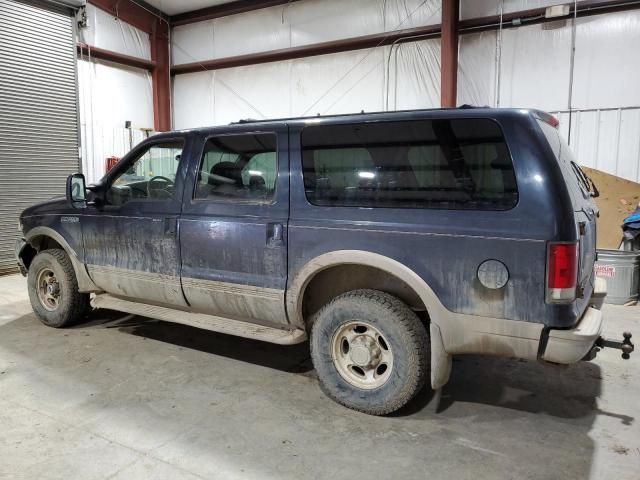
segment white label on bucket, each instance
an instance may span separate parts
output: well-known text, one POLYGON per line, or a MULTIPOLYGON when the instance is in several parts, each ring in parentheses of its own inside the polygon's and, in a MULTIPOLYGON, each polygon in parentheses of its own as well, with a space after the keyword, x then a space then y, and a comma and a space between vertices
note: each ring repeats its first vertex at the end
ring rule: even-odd
POLYGON ((596 265, 595 268, 595 274, 600 277, 604 277, 611 278, 615 277, 616 270, 615 266, 607 265, 596 265))

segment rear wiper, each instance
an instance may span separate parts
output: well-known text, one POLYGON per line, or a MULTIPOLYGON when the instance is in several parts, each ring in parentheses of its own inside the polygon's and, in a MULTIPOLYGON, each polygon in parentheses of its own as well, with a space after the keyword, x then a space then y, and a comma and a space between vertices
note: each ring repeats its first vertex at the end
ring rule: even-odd
POLYGON ((579 176, 581 176, 584 183, 590 196, 593 198, 596 198, 600 196, 599 190, 597 188, 594 181, 591 179, 577 163, 572 161, 571 163, 577 172, 579 176))
POLYGON ((589 177, 580 167, 580 171, 587 181, 587 185, 589 188, 589 193, 592 198, 596 198, 600 196, 599 190, 597 188, 595 182, 591 179, 593 178, 589 177))

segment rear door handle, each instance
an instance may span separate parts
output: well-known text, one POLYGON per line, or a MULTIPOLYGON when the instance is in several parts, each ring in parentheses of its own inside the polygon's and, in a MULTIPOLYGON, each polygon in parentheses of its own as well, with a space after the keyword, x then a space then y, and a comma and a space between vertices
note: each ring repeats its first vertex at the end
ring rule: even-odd
POLYGON ((279 223, 267 223, 267 238, 266 242, 268 247, 279 247, 284 245, 284 229, 283 224, 279 223))
POLYGON ((164 220, 164 232, 165 236, 167 236, 171 237, 175 236, 177 227, 177 217, 165 217, 164 220))

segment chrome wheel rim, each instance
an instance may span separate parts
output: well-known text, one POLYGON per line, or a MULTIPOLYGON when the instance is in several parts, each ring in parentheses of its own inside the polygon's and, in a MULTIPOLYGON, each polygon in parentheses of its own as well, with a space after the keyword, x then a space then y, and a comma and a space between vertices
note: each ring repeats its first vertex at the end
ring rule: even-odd
POLYGON ((337 330, 332 339, 332 360, 338 372, 343 379, 355 387, 368 390, 380 387, 387 382, 393 369, 393 354, 389 343, 380 331, 368 323, 361 321, 352 321, 342 326, 337 330))
POLYGON ((36 279, 36 287, 39 301, 44 308, 49 311, 53 311, 57 309, 59 305, 61 290, 55 274, 50 268, 44 267, 38 273, 36 279))

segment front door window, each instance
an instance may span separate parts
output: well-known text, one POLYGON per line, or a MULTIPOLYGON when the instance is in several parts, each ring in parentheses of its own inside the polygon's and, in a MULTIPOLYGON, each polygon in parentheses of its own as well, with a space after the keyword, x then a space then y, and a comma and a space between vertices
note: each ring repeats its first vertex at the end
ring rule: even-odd
POLYGON ((135 160, 128 169, 118 175, 107 192, 106 199, 108 205, 121 206, 132 200, 155 201, 162 201, 174 199, 175 193, 175 181, 184 143, 181 139, 168 141, 151 145, 135 160))

